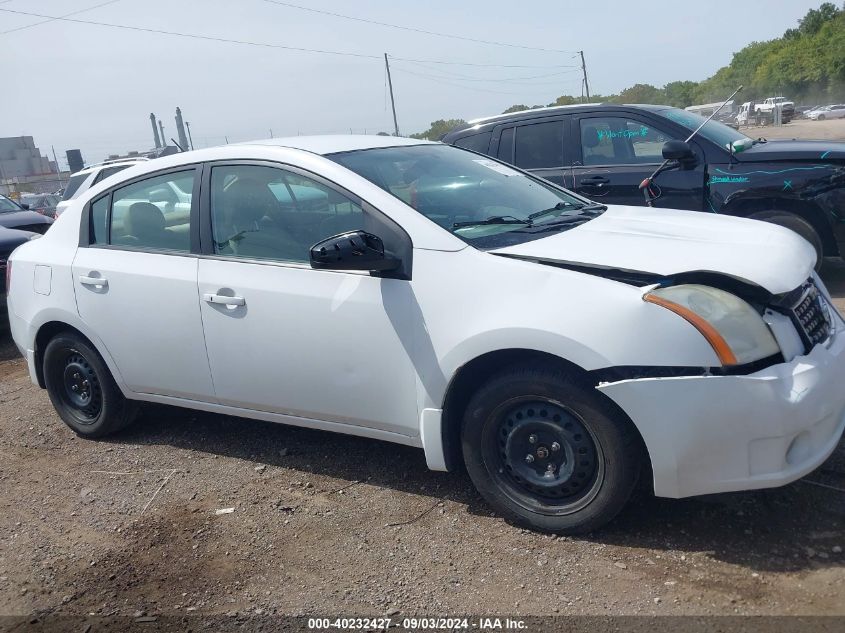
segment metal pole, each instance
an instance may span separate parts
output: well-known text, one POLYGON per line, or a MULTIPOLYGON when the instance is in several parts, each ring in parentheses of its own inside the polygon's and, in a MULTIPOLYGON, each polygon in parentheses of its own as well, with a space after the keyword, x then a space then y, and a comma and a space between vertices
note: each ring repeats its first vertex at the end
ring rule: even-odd
POLYGON ((54 146, 51 145, 52 152, 54 157, 54 161, 56 165, 58 180, 59 178, 59 183, 62 189, 64 186, 64 182, 61 175, 62 171, 58 161, 54 146))
POLYGON ((583 50, 579 51, 582 63, 582 69, 584 85, 586 93, 587 101, 590 101, 589 87, 585 62, 584 54, 583 50))
POLYGON ((395 105, 392 83, 387 53, 384 53, 384 57, 388 81, 391 103, 393 117, 395 130, 395 136, 400 136, 397 119, 395 105))
POLYGON ((194 148, 191 134, 189 121, 188 123, 186 120, 185 124, 188 136, 188 139, 191 150, 195 149, 194 148))

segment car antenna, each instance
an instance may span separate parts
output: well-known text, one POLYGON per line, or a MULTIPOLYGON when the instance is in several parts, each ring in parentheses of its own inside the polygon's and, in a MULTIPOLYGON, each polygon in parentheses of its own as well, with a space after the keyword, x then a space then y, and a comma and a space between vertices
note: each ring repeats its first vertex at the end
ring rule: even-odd
MULTIPOLYGON (((652 193, 651 186, 655 178, 663 171, 672 160, 670 159, 665 159, 652 174, 640 183, 639 187, 643 192, 647 206, 652 207, 653 203, 657 196, 652 193)), ((743 89, 743 85, 741 85, 717 108, 686 138, 685 143, 689 143, 707 123, 711 121, 720 110, 728 103, 743 89)))
POLYGON ((179 149, 180 153, 183 152, 187 151, 183 148, 171 137, 171 142, 179 149))

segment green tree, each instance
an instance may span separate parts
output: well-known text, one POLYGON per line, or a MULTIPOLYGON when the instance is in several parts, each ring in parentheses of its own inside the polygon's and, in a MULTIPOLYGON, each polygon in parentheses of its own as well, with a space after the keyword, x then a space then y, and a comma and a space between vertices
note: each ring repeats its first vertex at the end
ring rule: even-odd
POLYGON ((445 134, 457 126, 467 123, 462 119, 449 119, 447 120, 441 119, 432 122, 429 129, 421 133, 411 134, 411 138, 433 140, 438 140, 445 134))
POLYGON ((664 95, 663 91, 650 84, 639 84, 639 83, 622 91, 614 100, 621 103, 660 104, 664 99, 664 95))

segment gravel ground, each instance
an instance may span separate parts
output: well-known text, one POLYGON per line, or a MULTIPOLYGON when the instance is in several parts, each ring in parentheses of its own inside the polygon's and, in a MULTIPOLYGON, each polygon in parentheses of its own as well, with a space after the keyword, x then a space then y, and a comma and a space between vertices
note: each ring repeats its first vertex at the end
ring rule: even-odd
POLYGON ((845 139, 845 118, 833 120, 815 121, 804 119, 798 119, 780 127, 766 126, 757 126, 741 127, 739 131, 753 138, 763 137, 770 139, 803 139, 826 140, 840 140, 845 139))
MULTIPOLYGON (((33 386, 7 333, 0 338, 0 488, 4 508, 0 515, 0 614, 54 613, 112 615, 239 614, 430 615, 481 614, 845 614, 845 444, 815 474, 782 489, 668 501, 641 495, 608 529, 587 538, 554 538, 515 528, 492 514, 465 477, 427 471, 421 451, 370 440, 165 407, 150 407, 136 426, 109 441, 78 440, 57 418, 44 391, 33 386)), ((845 263, 828 262, 825 276, 845 312, 845 263)))

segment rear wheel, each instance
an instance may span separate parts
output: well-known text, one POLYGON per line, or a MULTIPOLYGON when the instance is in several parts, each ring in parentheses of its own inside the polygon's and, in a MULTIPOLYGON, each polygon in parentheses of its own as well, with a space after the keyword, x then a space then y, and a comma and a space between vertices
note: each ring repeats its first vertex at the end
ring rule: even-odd
POLYGON ((805 219, 791 212, 774 210, 753 214, 748 218, 772 223, 790 229, 808 241, 814 249, 816 253, 816 271, 820 270, 823 263, 824 252, 822 240, 820 236, 813 226, 805 219))
POLYGON ((137 406, 122 395, 104 361, 87 340, 77 334, 68 332, 60 334, 49 341, 44 352, 44 376, 46 389, 57 412, 64 422, 79 435, 92 438, 102 437, 117 432, 132 422, 137 414, 137 406))
POLYGON ((468 472, 479 492, 497 510, 511 520, 537 530, 559 533, 580 533, 595 530, 614 518, 628 500, 637 481, 640 465, 640 445, 632 425, 609 406, 592 387, 580 387, 561 371, 536 367, 523 367, 509 370, 494 377, 473 396, 466 411, 462 433, 462 448, 468 472))

